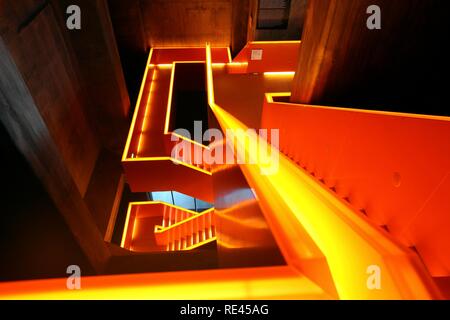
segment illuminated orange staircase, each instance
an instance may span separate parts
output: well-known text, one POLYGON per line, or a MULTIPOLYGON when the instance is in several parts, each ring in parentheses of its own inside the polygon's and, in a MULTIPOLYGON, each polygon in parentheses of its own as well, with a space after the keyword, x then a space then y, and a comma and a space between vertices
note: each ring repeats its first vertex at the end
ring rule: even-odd
MULTIPOLYGON (((144 78, 141 94, 134 117, 131 132, 122 161, 127 180, 133 192, 146 192, 164 190, 172 190, 193 196, 204 201, 212 202, 213 198, 211 190, 212 185, 211 174, 204 166, 187 163, 180 156, 175 159, 171 156, 171 148, 179 142, 171 140, 172 132, 164 133, 165 120, 167 113, 168 98, 172 74, 171 69, 159 67, 148 68, 144 78)), ((192 142, 178 136, 180 140, 186 145, 192 142)), ((195 151, 203 146, 188 146, 195 151)))
MULTIPOLYGON (((207 147, 174 133, 172 109, 172 99, 175 76, 175 69, 177 65, 203 63, 206 53, 204 48, 174 49, 160 49, 156 48, 151 50, 147 64, 130 130, 122 160, 123 167, 129 184, 133 192, 146 192, 164 190, 172 190, 187 194, 207 202, 213 202, 211 170, 209 166, 202 162, 185 161, 181 153, 174 157, 172 153, 174 146, 182 142, 185 150, 191 150, 192 154, 197 151, 202 152, 207 147)), ((212 54, 214 63, 222 64, 230 61, 229 48, 212 48, 212 54)))
POLYGON ((212 242, 216 240, 214 212, 214 208, 209 209, 199 213, 162 202, 149 201, 147 202, 134 202, 129 204, 127 216, 122 239, 121 247, 131 251, 138 252, 177 251, 194 249, 212 242))
POLYGON ((216 240, 215 232, 214 209, 209 209, 201 213, 198 213, 173 207, 165 207, 162 224, 155 226, 155 236, 157 244, 161 246, 165 246, 167 251, 190 250, 212 242, 216 240))
MULTIPOLYGON (((271 154, 238 166, 256 197, 269 227, 286 262, 284 266, 151 273, 88 277, 83 280, 83 290, 66 290, 66 279, 42 280, 0 285, 0 296, 5 298, 64 299, 122 298, 169 299, 442 299, 441 294, 430 276, 448 276, 448 247, 448 214, 449 166, 444 147, 450 136, 449 118, 399 114, 318 106, 294 105, 287 102, 288 92, 265 95, 261 127, 268 129, 280 129, 280 147, 270 146, 271 154), (382 275, 380 287, 369 286, 373 267, 377 267, 382 275), (418 150, 426 150, 427 157, 412 157, 418 150), (389 233, 379 225, 386 226, 389 221, 389 233), (418 200, 425 203, 416 210, 418 200)), ((211 181, 211 169, 188 161, 176 166, 169 156, 160 157, 173 147, 162 127, 167 100, 161 98, 168 90, 170 69, 176 60, 206 60, 208 97, 209 105, 222 130, 243 130, 236 143, 244 157, 253 160, 248 141, 266 146, 267 142, 259 136, 248 135, 243 122, 215 102, 214 73, 220 67, 215 60, 216 51, 207 45, 205 57, 192 57, 180 49, 171 49, 167 59, 157 49, 150 57, 138 106, 123 159, 127 179, 136 189, 153 187, 168 191, 185 186, 187 195, 206 194, 200 187, 208 185, 198 179, 206 176, 211 181)), ((220 246, 223 245, 224 211, 212 209, 199 213, 158 202, 130 203, 121 246, 129 251, 184 251, 215 241, 216 213, 220 246)), ((272 72, 289 72, 296 64, 299 42, 281 43, 253 42, 233 61, 225 64, 229 73, 272 72), (263 61, 250 59, 252 49, 264 49, 263 61), (280 58, 280 51, 291 57, 280 58)), ((167 256, 197 252, 163 252, 167 256)), ((186 140, 195 149, 196 144, 186 140)), ((215 166, 214 175, 219 174, 215 166)))

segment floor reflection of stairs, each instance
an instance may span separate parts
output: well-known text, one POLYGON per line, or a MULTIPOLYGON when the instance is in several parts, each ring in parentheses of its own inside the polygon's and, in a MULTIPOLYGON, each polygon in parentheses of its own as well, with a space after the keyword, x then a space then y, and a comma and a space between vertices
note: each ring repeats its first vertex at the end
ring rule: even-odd
POLYGON ((155 233, 156 241, 159 246, 165 246, 166 250, 169 251, 190 250, 210 243, 216 240, 215 232, 214 209, 212 208, 199 213, 189 211, 174 207, 167 207, 164 209, 162 225, 155 226, 155 233))

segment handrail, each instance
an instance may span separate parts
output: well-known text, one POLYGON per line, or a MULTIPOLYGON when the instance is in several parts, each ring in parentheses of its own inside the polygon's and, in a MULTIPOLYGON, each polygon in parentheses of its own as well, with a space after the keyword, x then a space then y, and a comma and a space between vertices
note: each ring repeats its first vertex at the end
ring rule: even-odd
POLYGON ((167 227, 155 226, 154 231, 157 243, 162 246, 166 246, 168 251, 181 250, 191 250, 216 240, 214 225, 214 208, 210 208, 200 213, 193 215, 167 227), (178 243, 178 248, 175 247, 175 243, 178 243), (192 240, 188 244, 188 238, 192 240), (200 236, 200 232, 202 232, 202 236, 200 236), (196 239, 194 241, 194 235, 196 239))
POLYGON ((204 211, 191 216, 183 220, 171 225, 167 227, 163 227, 158 225, 156 226, 155 227, 155 233, 156 231, 156 227, 158 227, 157 233, 158 232, 164 232, 177 227, 183 224, 202 216, 214 211, 214 208, 211 208, 204 211))
POLYGON ((124 228, 122 234, 121 243, 121 247, 125 248, 126 238, 127 240, 128 229, 130 224, 130 220, 134 219, 136 217, 132 215, 135 214, 133 210, 133 209, 138 207, 141 206, 156 206, 167 207, 172 208, 176 210, 181 210, 188 213, 192 215, 197 215, 198 213, 194 211, 187 209, 168 203, 161 201, 141 201, 139 202, 130 202, 128 205, 127 214, 125 219, 124 228))
MULTIPOLYGON (((304 253, 300 250, 298 241, 303 237, 302 230, 311 238, 326 258, 339 297, 343 299, 428 299, 439 298, 440 294, 418 257, 407 248, 400 246, 323 187, 312 177, 305 172, 284 155, 279 154, 278 170, 269 176, 261 174, 265 167, 264 163, 271 163, 271 158, 240 165, 245 177, 258 196, 264 215, 285 258, 289 265, 299 268, 304 266, 304 253), (381 271, 382 287, 372 287, 369 282, 371 277, 366 273, 373 269, 381 271)), ((208 100, 211 108, 223 130, 230 129, 247 129, 242 123, 215 103, 210 48, 207 44, 207 72, 208 100)), ((280 152, 260 137, 243 133, 236 141, 244 148, 236 148, 244 151, 243 159, 256 158, 245 146, 247 140, 268 147, 271 152, 280 152)), ((321 275, 303 271, 319 284, 321 275)))

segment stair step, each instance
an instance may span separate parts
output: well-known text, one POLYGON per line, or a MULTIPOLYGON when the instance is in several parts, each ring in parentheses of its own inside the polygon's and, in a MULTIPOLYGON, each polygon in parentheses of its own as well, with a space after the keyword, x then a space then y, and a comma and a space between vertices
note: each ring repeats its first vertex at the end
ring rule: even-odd
POLYGON ((164 227, 156 228, 155 233, 159 244, 165 247, 167 251, 182 251, 197 247, 215 240, 214 216, 213 218, 214 209, 209 209, 201 213, 195 213, 170 207, 168 210, 169 214, 169 218, 166 224, 163 220, 164 227))

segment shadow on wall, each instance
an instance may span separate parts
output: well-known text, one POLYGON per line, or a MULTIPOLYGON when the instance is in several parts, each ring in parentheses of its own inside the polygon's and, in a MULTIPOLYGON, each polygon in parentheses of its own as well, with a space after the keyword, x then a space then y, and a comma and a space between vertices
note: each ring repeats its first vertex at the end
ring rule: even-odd
POLYGON ((66 277, 66 270, 69 265, 79 265, 83 275, 93 275, 93 270, 80 248, 69 229, 41 184, 23 157, 16 148, 2 125, 0 125, 0 147, 2 151, 1 161, 3 188, 0 198, 1 203, 0 216, 0 281, 28 280, 32 279, 66 277))

